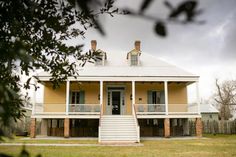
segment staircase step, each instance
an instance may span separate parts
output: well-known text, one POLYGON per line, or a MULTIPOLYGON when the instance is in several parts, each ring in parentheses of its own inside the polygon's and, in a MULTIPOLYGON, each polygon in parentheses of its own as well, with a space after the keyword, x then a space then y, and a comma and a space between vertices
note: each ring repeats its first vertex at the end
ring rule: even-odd
POLYGON ((123 116, 125 115, 103 115, 101 118, 101 119, 100 138, 101 142, 108 141, 128 141, 135 142, 138 140, 136 126, 135 120, 133 116, 127 115, 123 116))

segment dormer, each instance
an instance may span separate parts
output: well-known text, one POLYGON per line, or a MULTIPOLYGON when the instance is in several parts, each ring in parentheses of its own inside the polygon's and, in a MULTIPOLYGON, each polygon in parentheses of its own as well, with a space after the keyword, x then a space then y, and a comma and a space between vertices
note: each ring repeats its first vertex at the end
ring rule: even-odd
POLYGON ((127 57, 128 63, 130 66, 136 66, 140 65, 140 57, 141 53, 140 48, 140 43, 142 42, 138 41, 135 41, 134 46, 135 48, 131 51, 127 53, 127 57))
POLYGON ((106 59, 107 61, 107 57, 106 52, 105 52, 100 49, 96 49, 97 47, 97 41, 95 40, 91 40, 91 52, 92 52, 94 56, 95 64, 97 66, 104 66, 105 64, 106 59))

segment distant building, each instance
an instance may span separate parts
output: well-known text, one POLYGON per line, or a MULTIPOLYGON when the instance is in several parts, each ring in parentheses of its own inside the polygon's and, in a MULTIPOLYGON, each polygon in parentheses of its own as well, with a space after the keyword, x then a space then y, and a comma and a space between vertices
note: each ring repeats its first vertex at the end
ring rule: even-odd
POLYGON ((218 121, 219 119, 219 112, 213 105, 209 104, 200 104, 200 111, 202 116, 202 120, 203 122, 210 121, 218 121))

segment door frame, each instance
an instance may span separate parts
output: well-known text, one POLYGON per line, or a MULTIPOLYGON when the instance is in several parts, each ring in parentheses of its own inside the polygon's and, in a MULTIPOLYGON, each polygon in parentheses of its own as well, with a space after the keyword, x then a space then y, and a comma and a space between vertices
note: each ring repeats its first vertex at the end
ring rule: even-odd
POLYGON ((109 85, 108 87, 107 85, 106 92, 106 105, 105 109, 106 107, 105 114, 108 115, 112 115, 112 94, 113 90, 115 92, 120 92, 120 115, 124 115, 126 114, 126 110, 125 95, 125 91, 126 89, 124 85, 109 85), (108 107, 108 96, 109 92, 111 92, 110 99, 110 104, 108 107), (116 88, 120 88, 121 89, 116 89, 116 88), (115 89, 112 89, 113 87, 115 89), (110 87, 111 89, 109 89, 110 87))

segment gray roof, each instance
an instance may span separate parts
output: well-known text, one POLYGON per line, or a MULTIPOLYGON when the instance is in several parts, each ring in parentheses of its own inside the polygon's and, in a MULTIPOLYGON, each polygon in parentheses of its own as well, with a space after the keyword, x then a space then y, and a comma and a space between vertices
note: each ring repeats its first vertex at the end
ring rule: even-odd
POLYGON ((218 113, 219 112, 213 105, 209 104, 200 104, 200 109, 201 113, 218 113))
MULTIPOLYGON (((126 60, 127 53, 117 52, 106 52, 107 54, 107 59, 105 63, 105 66, 95 66, 94 64, 90 63, 86 63, 85 66, 80 68, 79 71, 80 76, 88 76, 108 77, 112 76, 119 77, 117 76, 123 77, 127 76, 128 77, 161 77, 199 77, 196 75, 191 73, 184 70, 183 69, 170 64, 149 54, 142 52, 141 56, 140 57, 140 65, 138 66, 130 66, 127 59, 126 60)), ((39 74, 39 76, 50 76, 46 73, 44 72, 39 74)))

